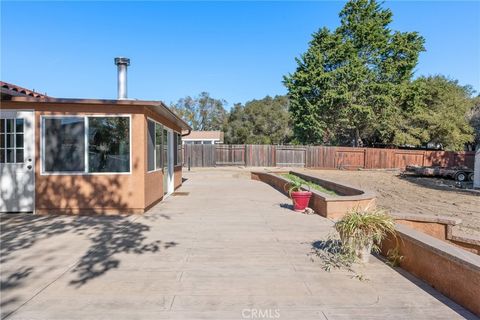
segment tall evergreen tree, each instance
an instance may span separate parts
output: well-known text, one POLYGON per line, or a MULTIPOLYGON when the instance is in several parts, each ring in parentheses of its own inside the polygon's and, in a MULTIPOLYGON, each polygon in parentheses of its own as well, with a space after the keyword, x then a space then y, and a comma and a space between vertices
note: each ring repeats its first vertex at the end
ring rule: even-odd
POLYGON ((405 32, 391 31, 388 26, 392 21, 392 12, 388 9, 384 9, 374 0, 350 0, 340 13, 341 25, 334 31, 322 28, 314 34, 307 52, 296 60, 298 65, 295 72, 284 77, 284 83, 287 87, 295 137, 299 142, 313 144, 349 144, 358 145, 378 143, 389 143, 394 140, 397 120, 401 115, 396 102, 400 93, 411 78, 420 52, 424 50, 424 39, 415 32, 405 32))

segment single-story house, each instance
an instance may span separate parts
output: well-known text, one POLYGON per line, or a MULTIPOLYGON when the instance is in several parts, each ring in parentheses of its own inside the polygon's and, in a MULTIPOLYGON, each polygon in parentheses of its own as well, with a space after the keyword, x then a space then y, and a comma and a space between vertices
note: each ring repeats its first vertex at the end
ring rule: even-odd
POLYGON ((0 115, 1 134, 0 159, 1 188, 0 212, 33 212, 39 214, 55 213, 84 214, 100 213, 105 214, 132 213, 143 213, 171 193, 182 184, 182 130, 191 130, 190 126, 160 101, 80 99, 68 99, 54 98, 44 95, 34 96, 26 94, 18 94, 18 88, 12 91, 13 85, 2 83, 2 97, 0 115))
POLYGON ((222 144, 224 141, 224 133, 221 131, 192 131, 189 133, 185 133, 184 137, 183 138, 183 144, 222 144))

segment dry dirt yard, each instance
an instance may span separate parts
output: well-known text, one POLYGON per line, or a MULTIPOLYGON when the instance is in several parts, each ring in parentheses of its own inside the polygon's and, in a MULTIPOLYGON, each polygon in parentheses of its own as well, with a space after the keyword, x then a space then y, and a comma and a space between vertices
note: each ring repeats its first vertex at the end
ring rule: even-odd
POLYGON ((459 228, 459 232, 480 236, 480 194, 461 190, 452 186, 453 181, 433 178, 426 178, 400 175, 400 172, 390 171, 353 171, 331 170, 306 170, 326 179, 346 183, 355 187, 376 192, 379 205, 395 212, 450 216, 462 219, 462 223, 459 228))

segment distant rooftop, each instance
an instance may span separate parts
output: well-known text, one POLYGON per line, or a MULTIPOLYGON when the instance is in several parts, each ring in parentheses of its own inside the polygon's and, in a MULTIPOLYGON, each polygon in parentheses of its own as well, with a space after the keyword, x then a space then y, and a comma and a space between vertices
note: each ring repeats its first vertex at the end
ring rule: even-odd
POLYGON ((187 135, 183 137, 183 140, 217 140, 223 142, 224 138, 224 133, 221 131, 192 131, 187 135))

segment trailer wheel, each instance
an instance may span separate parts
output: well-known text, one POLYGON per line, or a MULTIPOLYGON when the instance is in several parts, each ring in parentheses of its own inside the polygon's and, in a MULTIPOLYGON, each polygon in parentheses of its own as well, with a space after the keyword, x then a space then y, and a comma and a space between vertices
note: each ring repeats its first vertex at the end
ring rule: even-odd
POLYGON ((457 181, 462 182, 463 182, 467 180, 467 178, 468 178, 466 173, 462 171, 455 173, 454 179, 457 181))
POLYGON ((474 173, 469 173, 468 176, 468 181, 474 181, 474 173))

